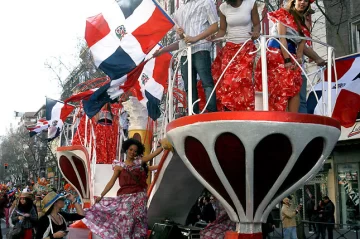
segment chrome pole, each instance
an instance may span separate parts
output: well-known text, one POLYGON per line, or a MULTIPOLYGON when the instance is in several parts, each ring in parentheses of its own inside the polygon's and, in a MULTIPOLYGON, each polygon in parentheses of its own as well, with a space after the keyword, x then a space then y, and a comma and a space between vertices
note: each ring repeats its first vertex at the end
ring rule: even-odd
POLYGON ((267 77, 268 79, 267 71, 267 67, 266 48, 267 50, 266 41, 266 37, 264 36, 260 36, 261 57, 262 75, 262 84, 263 102, 263 111, 267 111, 269 110, 268 99, 268 84, 267 77))
POLYGON ((188 114, 189 116, 193 114, 192 93, 192 55, 191 46, 190 44, 187 48, 187 54, 188 72, 188 114))
MULTIPOLYGON (((173 56, 170 62, 170 65, 168 71, 168 103, 168 119, 170 123, 173 119, 173 95, 172 78, 172 67, 174 60, 174 56, 173 56)), ((176 75, 176 72, 175 73, 176 75)))
POLYGON ((331 96, 332 80, 332 63, 333 49, 334 51, 333 47, 328 47, 327 58, 328 56, 327 69, 327 73, 328 79, 327 92, 328 97, 327 100, 327 113, 326 113, 328 117, 331 117, 332 115, 332 100, 331 96))

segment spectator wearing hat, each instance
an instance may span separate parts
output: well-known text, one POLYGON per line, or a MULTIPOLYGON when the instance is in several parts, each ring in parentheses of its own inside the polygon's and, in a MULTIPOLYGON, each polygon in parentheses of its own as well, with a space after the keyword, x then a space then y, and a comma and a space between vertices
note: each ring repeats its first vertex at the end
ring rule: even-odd
POLYGON ((65 197, 63 194, 57 194, 54 192, 49 192, 44 198, 42 203, 44 208, 43 210, 44 214, 39 220, 39 224, 37 230, 36 239, 43 239, 64 238, 67 234, 67 227, 66 222, 79 220, 83 219, 85 214, 80 204, 77 203, 74 196, 70 194, 65 197), (76 209, 77 213, 70 213, 62 212, 61 210, 64 206, 66 198, 70 200, 74 205, 76 209))
POLYGON ((15 226, 18 224, 20 224, 23 231, 21 238, 22 239, 32 239, 34 234, 34 230, 36 226, 38 220, 36 211, 33 205, 32 194, 28 192, 22 192, 19 198, 19 202, 17 206, 13 212, 11 218, 13 225, 15 226))
POLYGON ((284 239, 297 239, 296 224, 296 216, 301 208, 300 204, 295 210, 290 207, 291 206, 290 199, 288 198, 284 198, 283 201, 283 205, 281 211, 281 216, 283 227, 283 229, 284 239))
POLYGON ((39 192, 35 197, 34 205, 35 205, 37 212, 39 220, 44 214, 42 211, 42 206, 43 208, 42 201, 42 196, 39 192))

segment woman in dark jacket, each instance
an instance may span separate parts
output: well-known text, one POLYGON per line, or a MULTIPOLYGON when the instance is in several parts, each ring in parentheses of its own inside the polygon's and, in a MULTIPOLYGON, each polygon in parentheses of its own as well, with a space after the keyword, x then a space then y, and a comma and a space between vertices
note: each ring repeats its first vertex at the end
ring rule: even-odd
POLYGON ((209 223, 215 221, 216 217, 216 214, 214 209, 211 203, 210 202, 210 197, 207 196, 203 198, 204 206, 202 212, 201 219, 207 223, 209 223))
POLYGON ((21 238, 22 239, 32 239, 34 236, 34 229, 36 226, 38 220, 36 211, 35 210, 33 206, 32 197, 31 193, 24 192, 20 195, 18 207, 17 206, 12 214, 11 218, 13 225, 20 224, 23 230, 23 234, 21 238))
POLYGON ((201 217, 202 197, 200 197, 192 207, 189 213, 185 224, 188 225, 194 226, 196 222, 198 222, 199 221, 201 217))
POLYGON ((315 214, 316 216, 312 219, 316 222, 316 239, 319 239, 321 236, 321 239, 325 239, 325 226, 323 223, 325 222, 324 211, 324 202, 321 200, 318 205, 317 210, 315 210, 315 214))

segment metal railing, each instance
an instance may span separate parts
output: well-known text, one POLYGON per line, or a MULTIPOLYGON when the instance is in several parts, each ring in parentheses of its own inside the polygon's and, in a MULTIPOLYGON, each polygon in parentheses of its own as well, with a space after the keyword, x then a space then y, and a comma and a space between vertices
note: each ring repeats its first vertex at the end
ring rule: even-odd
MULTIPOLYGON (((335 66, 335 61, 334 48, 327 44, 317 40, 309 38, 283 35, 262 35, 255 41, 257 50, 249 54, 255 54, 260 53, 261 60, 262 84, 262 111, 269 111, 268 95, 267 66, 267 52, 272 51, 268 46, 268 42, 271 40, 275 40, 283 47, 282 43, 278 40, 279 38, 294 39, 300 39, 317 43, 326 47, 327 49, 327 67, 321 67, 314 72, 307 73, 297 61, 293 55, 288 51, 287 51, 289 55, 300 69, 306 78, 307 82, 311 82, 309 76, 315 77, 320 74, 320 80, 322 83, 322 96, 322 100, 320 103, 316 93, 314 94, 316 99, 321 105, 320 109, 323 116, 331 117, 332 113, 332 86, 331 82, 337 82, 336 70, 335 73, 335 79, 333 79, 331 70, 327 71, 327 83, 325 80, 324 73, 325 69, 330 69, 335 66)), ((178 50, 173 55, 170 66, 176 63, 174 69, 169 68, 169 77, 168 92, 166 100, 165 113, 166 122, 171 122, 174 118, 174 94, 173 90, 176 79, 177 73, 180 67, 181 62, 180 59, 186 52, 188 68, 188 84, 187 99, 188 115, 194 115, 193 109, 194 105, 198 103, 199 99, 193 102, 192 95, 192 47, 203 43, 196 43, 178 50)), ((211 94, 206 102, 204 109, 200 113, 200 114, 204 113, 212 95, 214 94, 226 71, 233 62, 238 54, 240 53, 243 47, 250 39, 245 39, 243 45, 232 58, 218 79, 211 94)), ((230 38, 218 38, 215 42, 224 42, 230 38)), ((314 85, 311 83, 311 90, 314 91, 314 85)), ((337 95, 337 84, 335 84, 336 92, 337 95)))

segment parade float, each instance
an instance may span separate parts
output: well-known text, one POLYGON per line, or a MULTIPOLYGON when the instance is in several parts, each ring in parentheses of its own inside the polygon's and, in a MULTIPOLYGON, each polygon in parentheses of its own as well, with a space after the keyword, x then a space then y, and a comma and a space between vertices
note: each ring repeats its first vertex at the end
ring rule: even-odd
MULTIPOLYGON (((114 104, 106 104, 96 116, 90 119, 84 112, 81 101, 75 112, 72 126, 67 134, 63 133, 61 137, 67 136, 68 145, 57 148, 57 155, 59 167, 64 177, 79 194, 86 209, 91 206, 112 175, 112 160, 123 160, 121 149, 122 141, 127 138, 136 138, 144 144, 146 149, 145 154, 150 153, 158 139, 166 137, 172 145, 172 150, 167 150, 152 164, 160 164, 156 174, 148 177, 148 220, 149 228, 167 218, 183 225, 191 207, 197 199, 204 187, 223 205, 231 220, 236 222, 236 231, 228 231, 225 238, 261 238, 261 223, 265 222, 273 207, 285 197, 309 180, 318 172, 335 145, 340 135, 340 123, 330 117, 332 112, 331 103, 332 92, 328 83, 323 81, 323 92, 327 97, 327 101, 323 101, 324 107, 323 116, 282 112, 268 112, 266 70, 266 61, 262 61, 263 92, 258 92, 256 99, 256 111, 242 112, 222 112, 199 114, 192 113, 191 93, 189 92, 186 102, 182 89, 177 88, 178 82, 176 67, 171 67, 169 71, 166 95, 162 115, 156 122, 149 119, 146 107, 140 103, 135 93, 131 92, 114 104), (187 115, 179 117, 187 104, 187 115)), ((69 238, 97 238, 80 222, 76 222, 70 230, 69 238)), ((77 94, 87 91, 95 85, 99 87, 107 81, 94 79, 90 84, 78 88, 77 94)), ((266 56, 266 36, 262 36, 258 46, 258 51, 262 56, 266 56)), ((333 57, 332 48, 328 45, 328 68, 332 67, 333 57)), ((116 197, 117 185, 106 196, 116 197)), ((327 73, 328 80, 332 77, 331 72, 327 73)), ((191 52, 191 47, 181 50, 191 52)), ((177 61, 175 53, 171 61, 177 61)))
MULTIPOLYGON (((327 71, 320 67, 315 73, 305 74, 310 83, 309 75, 319 77, 322 101, 315 94, 320 114, 316 115, 269 111, 269 100, 267 74, 267 44, 270 39, 282 44, 276 39, 283 36, 261 36, 256 42, 256 51, 248 53, 260 55, 262 91, 255 94, 255 111, 232 111, 205 113, 206 103, 199 87, 200 102, 192 100, 192 45, 186 46, 178 51, 153 58, 153 53, 162 46, 157 43, 174 25, 170 17, 165 14, 155 1, 142 1, 152 7, 143 24, 135 27, 125 20, 121 26, 116 16, 130 17, 137 12, 120 3, 120 8, 112 6, 106 11, 88 19, 85 36, 90 50, 93 54, 95 65, 110 76, 83 83, 74 89, 74 95, 64 102, 77 103, 71 126, 61 134, 60 146, 57 150, 58 165, 63 176, 81 197, 84 208, 89 208, 111 177, 113 160, 124 160, 121 144, 125 138, 136 138, 145 145, 145 154, 149 154, 156 146, 158 140, 166 137, 171 147, 151 163, 160 165, 155 175, 149 175, 148 186, 148 223, 149 229, 166 218, 183 225, 190 209, 204 188, 219 200, 231 220, 237 224, 235 230, 226 232, 225 239, 252 238, 262 238, 261 223, 265 223, 270 212, 281 200, 316 175, 333 149, 340 135, 341 129, 340 123, 332 117, 334 100, 337 96, 337 77, 331 71, 334 65, 333 48, 321 42, 316 42, 327 47, 327 71), (188 67, 188 93, 184 91, 179 73, 180 57, 187 55, 188 67), (126 73, 122 67, 125 49, 130 44, 139 44, 127 49, 131 56, 130 63, 136 67, 126 73), (102 99, 97 96, 105 96, 106 104, 101 104, 101 110, 92 110, 102 99), (192 107, 199 103, 202 109, 201 114, 195 114, 192 107), (145 40, 142 31, 155 38, 145 40), (108 12, 117 13, 112 17, 105 17, 108 12), (112 69, 108 61, 121 68, 112 69), (132 13, 125 16, 125 9, 132 13), (155 106, 156 112, 150 112, 155 106)), ((97 238, 80 221, 72 225, 68 238, 97 238)), ((115 197, 118 189, 115 185, 106 197, 115 197)), ((226 71, 227 66, 217 81, 220 82, 226 71)), ((156 238, 157 234, 151 233, 150 238, 156 238)), ((240 49, 228 64, 233 62, 240 49)), ((212 93, 216 91, 217 83, 212 93)))

